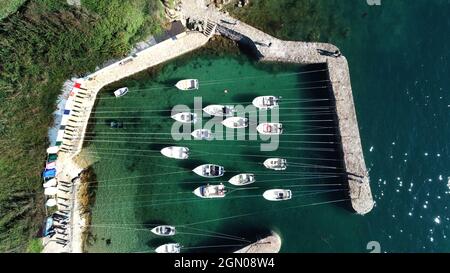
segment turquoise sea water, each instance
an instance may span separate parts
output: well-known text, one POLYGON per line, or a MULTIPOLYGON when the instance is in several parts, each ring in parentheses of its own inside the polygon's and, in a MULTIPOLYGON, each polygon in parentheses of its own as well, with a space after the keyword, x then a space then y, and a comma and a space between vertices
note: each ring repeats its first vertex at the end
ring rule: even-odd
MULTIPOLYGON (((376 205, 371 213, 363 217, 351 213, 346 202, 305 207, 301 206, 346 198, 340 191, 319 194, 318 190, 344 189, 342 186, 296 187, 291 189, 300 197, 277 204, 268 203, 258 196, 266 189, 272 187, 339 183, 339 178, 299 179, 299 172, 331 172, 323 169, 288 168, 292 173, 274 175, 261 167, 259 157, 246 154, 266 156, 257 150, 258 143, 219 141, 207 143, 181 142, 191 149, 191 154, 207 152, 182 162, 161 158, 157 150, 165 146, 167 135, 149 135, 156 132, 168 133, 172 124, 168 112, 152 112, 151 109, 170 109, 173 105, 182 103, 192 107, 194 94, 164 88, 181 78, 196 77, 202 82, 224 79, 236 79, 202 86, 197 94, 201 94, 204 104, 249 102, 253 96, 276 92, 298 107, 307 107, 313 103, 300 103, 299 99, 326 98, 326 92, 320 93, 307 88, 320 85, 321 73, 291 75, 306 70, 317 70, 321 67, 255 65, 245 57, 226 56, 217 58, 202 54, 177 60, 163 67, 156 76, 150 73, 119 83, 130 87, 130 94, 120 100, 111 99, 105 91, 98 104, 94 118, 96 135, 86 149, 100 157, 94 167, 99 183, 96 202, 93 208, 92 239, 87 251, 114 252, 151 251, 156 245, 172 241, 180 242, 189 251, 230 251, 239 245, 263 235, 270 229, 277 231, 283 238, 283 252, 367 252, 368 241, 378 241, 383 252, 427 252, 450 251, 450 245, 447 239, 449 224, 448 207, 450 190, 447 186, 449 171, 449 66, 450 26, 449 1, 383 1, 380 7, 369 7, 363 0, 330 2, 323 1, 327 8, 324 12, 333 13, 340 24, 349 26, 348 36, 330 41, 339 46, 349 62, 355 101, 366 163, 370 169, 371 183, 376 205), (194 167, 207 162, 224 165, 229 171, 224 178, 210 181, 224 181, 233 175, 233 171, 256 171, 259 188, 232 192, 222 200, 196 200, 190 191, 206 181, 188 171, 194 167), (160 239, 150 234, 148 227, 160 223, 186 225, 173 240, 160 239), (111 130, 104 124, 110 119, 123 119, 125 129, 111 130), (248 213, 256 214, 204 223, 199 222, 248 213), (231 240, 222 238, 222 233, 242 237, 231 240), (203 246, 232 245, 219 248, 203 248, 203 246), (250 75, 256 78, 243 79, 250 75)), ((293 158, 295 162, 340 167, 338 162, 318 162, 300 158, 339 158, 339 154, 331 151, 310 151, 311 148, 335 149, 335 145, 313 144, 305 141, 333 141, 333 137, 286 135, 281 140, 299 143, 282 142, 276 154, 293 158)), ((308 109, 287 109, 280 111, 280 120, 286 121, 286 132, 307 133, 304 123, 308 109)), ((333 128, 328 128, 321 132, 334 132, 333 128)))

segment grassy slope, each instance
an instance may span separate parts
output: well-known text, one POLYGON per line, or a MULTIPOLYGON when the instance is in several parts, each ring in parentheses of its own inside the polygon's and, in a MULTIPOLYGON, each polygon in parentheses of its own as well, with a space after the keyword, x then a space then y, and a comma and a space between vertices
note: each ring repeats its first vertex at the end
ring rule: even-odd
POLYGON ((17 11, 27 0, 0 0, 0 20, 7 17, 8 15, 17 11))
POLYGON ((47 128, 51 125, 55 102, 64 81, 70 77, 91 71, 98 65, 110 58, 125 54, 133 42, 160 29, 162 18, 160 0, 132 0, 124 2, 119 0, 85 0, 81 10, 66 5, 64 0, 33 0, 26 3, 19 11, 0 22, 0 252, 35 250, 35 241, 31 240, 37 234, 43 219, 43 197, 40 177, 45 158, 45 149, 47 145, 47 128))

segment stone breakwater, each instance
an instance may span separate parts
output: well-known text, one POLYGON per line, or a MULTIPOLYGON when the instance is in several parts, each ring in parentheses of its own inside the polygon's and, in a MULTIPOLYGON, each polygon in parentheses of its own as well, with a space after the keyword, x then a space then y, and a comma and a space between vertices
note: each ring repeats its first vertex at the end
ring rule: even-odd
POLYGON ((348 63, 337 47, 327 43, 310 43, 294 41, 284 41, 276 38, 236 19, 223 12, 219 11, 211 5, 206 7, 204 0, 183 0, 182 5, 182 12, 185 19, 202 21, 215 25, 216 34, 222 35, 251 47, 261 61, 271 61, 304 64, 314 64, 323 63, 327 65, 332 92, 335 100, 337 120, 342 146, 343 157, 349 186, 349 194, 353 209, 359 214, 365 214, 371 211, 374 205, 368 172, 365 164, 352 92, 348 63))

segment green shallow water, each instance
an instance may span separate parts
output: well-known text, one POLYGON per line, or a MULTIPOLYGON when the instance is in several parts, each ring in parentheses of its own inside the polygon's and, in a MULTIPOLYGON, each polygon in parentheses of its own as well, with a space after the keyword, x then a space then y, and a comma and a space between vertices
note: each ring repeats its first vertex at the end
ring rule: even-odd
MULTIPOLYGON (((137 136, 144 136, 144 142, 152 136, 132 134, 117 136, 97 133, 93 140, 109 140, 114 137, 116 142, 92 142, 85 148, 101 157, 93 167, 100 181, 93 213, 92 243, 87 250, 91 252, 116 252, 151 251, 157 245, 168 242, 151 235, 145 224, 167 223, 181 225, 229 216, 265 211, 254 215, 196 225, 196 228, 239 236, 251 240, 263 235, 270 229, 279 232, 283 239, 282 252, 367 252, 367 242, 378 241, 383 252, 449 252, 450 246, 447 239, 450 219, 448 215, 449 189, 447 185, 450 161, 449 145, 449 57, 450 37, 446 34, 450 28, 449 1, 382 1, 381 7, 370 7, 362 0, 347 1, 317 1, 324 7, 315 16, 323 19, 326 36, 333 43, 339 46, 349 62, 361 136, 366 162, 370 170, 372 190, 377 204, 370 214, 363 217, 352 214, 347 203, 330 204, 292 209, 286 208, 344 198, 339 192, 295 198, 291 201, 274 204, 266 202, 261 197, 243 196, 260 194, 267 188, 284 185, 331 183, 340 179, 297 180, 288 174, 274 176, 281 181, 270 181, 257 184, 260 188, 234 192, 222 200, 178 201, 173 199, 192 199, 191 189, 207 182, 226 180, 234 174, 228 171, 223 179, 205 180, 189 172, 149 177, 152 174, 185 171, 201 163, 210 162, 224 165, 227 170, 258 171, 257 181, 273 180, 258 163, 258 157, 244 158, 242 154, 259 154, 259 149, 238 146, 241 142, 222 141, 203 143, 183 141, 179 144, 189 146, 192 156, 198 151, 215 153, 192 158, 182 162, 161 158, 158 153, 144 150, 157 150, 164 146, 153 143, 137 143, 137 136), (133 149, 128 151, 112 149, 133 149), (139 176, 133 179, 121 178, 139 176), (171 200, 164 204, 161 200, 171 200)), ((203 97, 203 104, 250 101, 249 97, 275 92, 288 99, 315 98, 328 95, 299 89, 310 86, 307 82, 320 80, 323 75, 281 76, 287 73, 318 69, 289 66, 255 65, 245 57, 227 56, 216 58, 200 53, 196 56, 177 60, 166 65, 156 74, 150 72, 109 87, 102 96, 107 97, 116 86, 127 85, 133 90, 122 99, 100 99, 96 111, 130 109, 168 109, 177 104, 193 105, 194 94, 160 89, 182 78, 197 77, 203 82, 218 79, 240 78, 251 74, 259 77, 252 80, 237 80, 233 83, 204 86, 195 94, 203 97), (278 90, 298 86, 297 90, 278 90), (132 92, 139 89, 147 89, 141 92, 132 92)), ((143 118, 156 115, 150 112, 124 113, 97 113, 99 123, 92 130, 114 132, 170 132, 172 122, 166 112, 155 118, 143 118), (131 116, 127 129, 111 130, 104 124, 108 114, 114 117, 131 116)), ((331 145, 317 145, 285 142, 278 151, 265 154, 295 157, 297 162, 317 163, 297 157, 339 158, 339 154, 295 149, 316 147, 335 148, 331 145)), ((173 238, 187 248, 213 245, 242 244, 238 241, 188 234, 181 234, 173 238)), ((301 121, 306 110, 280 110, 281 121, 301 121)), ((291 39, 300 39, 300 25, 284 24, 282 34, 291 39)), ((290 136, 284 135, 281 141, 330 141, 323 137, 290 136)), ((185 251, 231 251, 231 248, 190 248, 185 251)), ((286 123, 286 132, 306 129, 295 123, 286 123)), ((205 233, 186 228, 185 233, 205 233)), ((294 171, 307 171, 297 167, 294 171)))

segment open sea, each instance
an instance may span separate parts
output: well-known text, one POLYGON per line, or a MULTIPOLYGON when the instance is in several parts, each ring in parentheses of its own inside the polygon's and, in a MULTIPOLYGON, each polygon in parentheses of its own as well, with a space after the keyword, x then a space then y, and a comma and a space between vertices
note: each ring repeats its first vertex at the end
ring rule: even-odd
MULTIPOLYGON (((381 6, 368 6, 365 0, 323 1, 319 18, 332 18, 336 27, 329 30, 329 41, 337 45, 348 59, 356 108, 366 164, 370 170, 371 186, 376 205, 367 216, 358 216, 351 211, 345 185, 341 177, 342 169, 331 102, 323 67, 257 63, 250 56, 231 54, 214 55, 201 50, 107 87, 100 92, 83 153, 94 158, 92 185, 97 185, 95 202, 92 208, 92 227, 86 250, 90 252, 150 252, 163 243, 177 242, 184 246, 182 252, 230 252, 267 235, 270 230, 277 232, 283 240, 281 252, 367 252, 378 243, 382 252, 450 252, 449 230, 450 178, 450 126, 450 64, 450 2, 446 0, 381 0, 381 6), (173 141, 170 134, 173 124, 170 114, 173 106, 182 104, 194 109, 194 97, 202 97, 202 107, 211 104, 249 105, 254 97, 263 95, 282 96, 279 113, 273 112, 269 120, 279 118, 285 127, 276 151, 260 151, 261 139, 249 140, 251 133, 246 132, 246 140, 173 141), (209 200, 199 199, 191 191, 206 183, 215 184, 222 183, 229 188, 226 198, 209 200), (201 178, 190 170, 206 162, 225 166, 225 176, 213 179, 201 178), (294 199, 284 202, 268 202, 260 195, 270 188, 290 188, 293 192, 294 199), (189 160, 177 160, 162 157, 158 150, 171 145, 190 147, 189 160), (239 188, 226 182, 233 174, 255 172, 257 183, 239 188), (170 86, 183 78, 199 78, 200 90, 183 93, 170 86), (260 164, 268 157, 286 157, 289 165, 285 171, 270 171, 260 164), (168 238, 156 237, 148 230, 159 224, 177 225, 178 235, 168 238), (116 100, 111 91, 127 85, 131 92, 116 100), (111 121, 122 123, 123 128, 110 129, 111 121)), ((286 26, 286 34, 291 40, 299 39, 296 31, 301 25, 286 26)), ((203 117, 202 123, 206 124, 211 118, 203 117)))

